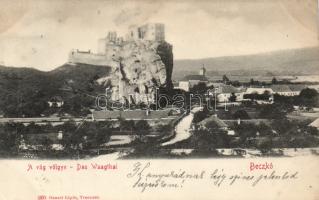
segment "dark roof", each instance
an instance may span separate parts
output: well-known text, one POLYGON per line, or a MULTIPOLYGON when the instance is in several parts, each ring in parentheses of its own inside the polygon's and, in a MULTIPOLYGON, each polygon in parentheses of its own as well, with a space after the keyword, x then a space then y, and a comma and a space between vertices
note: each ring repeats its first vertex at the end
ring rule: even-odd
POLYGON ((272 85, 271 88, 273 91, 274 92, 292 92, 289 86, 287 85, 272 85))
POLYGON ((219 87, 219 92, 222 93, 238 93, 239 91, 238 89, 231 85, 224 85, 226 84, 222 85, 219 87))
POLYGON ((208 81, 207 77, 202 75, 188 75, 186 76, 181 80, 186 81, 194 80, 203 81, 208 81))
POLYGON ((160 119, 169 117, 169 114, 171 110, 162 110, 150 111, 148 115, 147 114, 146 110, 137 110, 121 111, 116 110, 112 111, 93 111, 93 113, 92 113, 95 120, 102 119, 116 119, 121 118, 129 120, 133 120, 133 119, 137 120, 150 119, 160 119))
POLYGON ((289 89, 290 87, 291 91, 300 91, 308 87, 306 85, 298 84, 291 84, 290 86, 289 84, 289 89))
POLYGON ((214 115, 211 116, 205 119, 198 124, 205 126, 206 126, 208 122, 212 121, 216 122, 217 126, 219 126, 221 128, 227 128, 228 126, 227 124, 214 115))
POLYGON ((292 84, 286 85, 286 84, 284 85, 272 85, 271 87, 274 92, 297 92, 302 90, 306 88, 306 85, 298 84, 292 84))
POLYGON ((62 102, 63 100, 61 96, 55 96, 51 98, 50 101, 55 102, 62 102))

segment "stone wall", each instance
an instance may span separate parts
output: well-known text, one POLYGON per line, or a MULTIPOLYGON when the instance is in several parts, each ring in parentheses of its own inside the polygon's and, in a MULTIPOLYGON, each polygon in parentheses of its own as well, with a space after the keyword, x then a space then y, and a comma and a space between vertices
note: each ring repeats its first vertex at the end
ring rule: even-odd
POLYGON ((154 101, 154 96, 157 87, 165 87, 170 90, 173 87, 171 78, 173 69, 173 60, 172 45, 164 41, 132 40, 134 41, 125 41, 120 45, 116 43, 108 43, 106 46, 105 54, 94 54, 90 52, 72 51, 69 56, 69 63, 81 63, 95 65, 110 66, 112 69, 110 77, 102 77, 100 83, 105 85, 105 86, 111 82, 112 90, 112 99, 114 100, 127 101, 137 103, 141 102, 150 103, 154 101))
POLYGON ((95 54, 88 52, 83 52, 75 50, 74 50, 70 52, 68 60, 69 63, 75 63, 73 64, 80 63, 94 65, 107 66, 111 66, 112 64, 111 60, 108 59, 104 56, 106 55, 99 54, 95 54))

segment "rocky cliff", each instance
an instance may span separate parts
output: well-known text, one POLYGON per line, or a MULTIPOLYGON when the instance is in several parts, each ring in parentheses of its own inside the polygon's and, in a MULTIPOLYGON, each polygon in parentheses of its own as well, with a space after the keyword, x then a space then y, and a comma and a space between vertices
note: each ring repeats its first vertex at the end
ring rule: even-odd
MULTIPOLYGON (((112 70, 109 76, 100 78, 98 81, 99 83, 112 88, 112 99, 115 100, 127 101, 136 103, 143 102, 153 102, 156 87, 165 87, 169 90, 172 86, 172 81, 171 79, 173 67, 173 60, 172 45, 164 41, 133 40, 134 41, 127 41, 121 44, 107 44, 105 55, 102 56, 103 58, 99 64, 103 63, 103 65, 110 66, 112 70)), ((72 54, 72 62, 76 62, 78 60, 90 62, 90 59, 77 59, 77 55, 72 54)), ((90 54, 85 53, 85 58, 90 58, 90 55, 96 60, 97 54, 90 54)))

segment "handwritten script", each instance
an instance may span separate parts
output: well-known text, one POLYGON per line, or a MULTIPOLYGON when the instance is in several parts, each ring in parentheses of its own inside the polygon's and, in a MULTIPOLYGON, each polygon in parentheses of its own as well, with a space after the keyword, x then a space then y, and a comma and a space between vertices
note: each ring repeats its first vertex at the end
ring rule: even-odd
POLYGON ((252 187, 254 187, 262 182, 283 181, 293 180, 298 179, 298 171, 291 172, 287 171, 278 173, 274 170, 269 171, 260 173, 257 175, 249 172, 243 173, 228 173, 223 169, 202 170, 198 169, 198 170, 187 171, 182 169, 165 171, 166 172, 155 172, 154 168, 153 170, 150 162, 143 163, 137 162, 133 164, 131 171, 126 175, 127 178, 132 180, 132 187, 140 191, 140 192, 144 192, 149 189, 170 188, 176 189, 181 188, 188 182, 200 181, 207 180, 211 181, 212 185, 217 187, 226 186, 231 186, 235 184, 246 184, 252 187))

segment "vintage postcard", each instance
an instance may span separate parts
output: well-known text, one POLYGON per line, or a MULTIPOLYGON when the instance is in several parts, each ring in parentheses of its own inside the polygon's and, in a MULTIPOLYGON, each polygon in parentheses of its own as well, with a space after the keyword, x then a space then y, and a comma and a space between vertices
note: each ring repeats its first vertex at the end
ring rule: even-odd
POLYGON ((198 200, 218 199, 269 200, 319 200, 319 21, 317 0, 158 0, 0 0, 0 200, 198 200))

